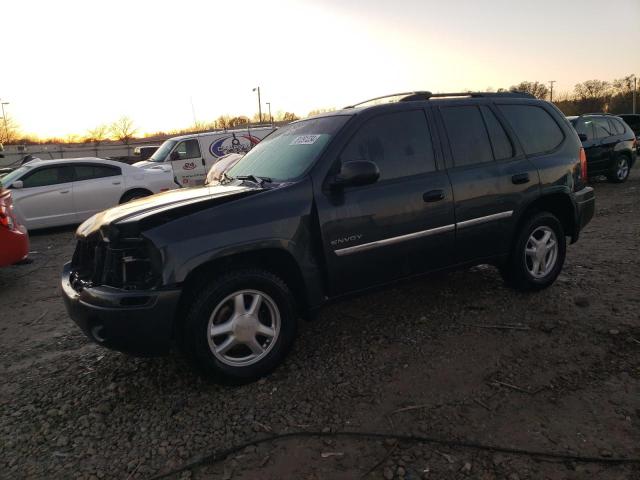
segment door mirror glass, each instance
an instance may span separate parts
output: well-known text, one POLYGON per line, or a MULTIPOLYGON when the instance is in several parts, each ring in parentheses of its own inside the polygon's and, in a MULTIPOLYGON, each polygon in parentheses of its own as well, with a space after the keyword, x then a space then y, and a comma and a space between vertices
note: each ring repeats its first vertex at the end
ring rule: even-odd
POLYGON ((12 183, 11 187, 15 189, 22 189, 23 187, 23 181, 21 180, 16 180, 16 181, 12 183))
POLYGON ((578 133, 578 136, 581 142, 584 142, 588 140, 588 138, 586 134, 584 133, 578 133))
POLYGON ((354 186, 359 186, 371 184, 377 181, 380 175, 380 172, 377 165, 373 162, 364 160, 357 160, 353 161, 348 161, 343 163, 340 171, 336 176, 331 185, 335 187, 354 186))

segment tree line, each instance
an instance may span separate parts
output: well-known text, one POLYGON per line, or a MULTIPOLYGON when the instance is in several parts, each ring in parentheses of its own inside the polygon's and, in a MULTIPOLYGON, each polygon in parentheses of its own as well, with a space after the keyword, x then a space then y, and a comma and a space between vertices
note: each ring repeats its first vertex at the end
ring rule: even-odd
MULTIPOLYGON (((553 103, 566 115, 578 115, 586 113, 603 112, 616 114, 632 112, 632 106, 635 75, 628 75, 621 78, 608 81, 594 79, 575 84, 573 90, 561 92, 553 91, 553 103)), ((22 134, 19 126, 11 116, 5 115, 6 124, 0 124, 0 142, 7 144, 61 143, 91 143, 97 146, 108 141, 118 141, 128 145, 136 138, 139 130, 132 119, 124 115, 112 123, 102 124, 88 130, 84 135, 70 134, 63 138, 49 138, 43 139, 33 136, 22 134)), ((263 113, 261 120, 257 113, 251 117, 222 115, 213 120, 199 120, 187 128, 149 134, 144 137, 162 137, 215 130, 236 128, 259 123, 286 123, 300 119, 295 113, 279 111, 271 120, 268 113, 263 113)), ((528 93, 539 99, 551 100, 551 89, 542 81, 524 81, 506 88, 497 88, 496 92, 523 92, 528 93)), ((333 108, 312 110, 307 116, 311 116, 334 110, 333 108)), ((490 86, 487 91, 495 91, 490 86)))
MULTIPOLYGON (((614 114, 631 113, 633 107, 634 75, 629 75, 612 81, 588 80, 574 85, 573 92, 553 92, 553 102, 566 116, 600 112, 605 112, 614 114)), ((549 87, 544 83, 537 81, 524 81, 507 89, 501 88, 496 91, 526 92, 540 99, 550 100, 551 92, 549 87)), ((640 102, 639 97, 636 102, 640 102)))

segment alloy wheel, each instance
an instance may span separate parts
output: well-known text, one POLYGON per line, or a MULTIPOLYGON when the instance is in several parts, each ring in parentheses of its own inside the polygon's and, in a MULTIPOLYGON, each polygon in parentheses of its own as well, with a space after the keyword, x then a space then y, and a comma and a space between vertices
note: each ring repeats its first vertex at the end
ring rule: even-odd
POLYGON ((549 274, 555 266, 558 258, 558 243, 554 230, 547 226, 540 226, 533 231, 526 243, 524 259, 526 268, 530 275, 537 279, 543 278, 549 274))
POLYGON ((215 308, 209 319, 207 327, 207 340, 212 353, 221 362, 227 365, 237 367, 255 364, 267 355, 273 347, 280 333, 281 321, 279 309, 271 297, 264 293, 256 290, 242 290, 233 293, 224 298, 215 308))

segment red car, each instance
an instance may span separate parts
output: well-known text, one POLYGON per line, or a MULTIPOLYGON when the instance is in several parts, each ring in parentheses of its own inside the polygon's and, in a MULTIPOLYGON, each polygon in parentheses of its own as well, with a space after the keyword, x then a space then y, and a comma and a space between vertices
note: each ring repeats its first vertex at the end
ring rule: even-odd
POLYGON ((29 240, 27 231, 25 227, 19 224, 13 210, 13 204, 10 190, 3 189, 0 184, 0 267, 11 265, 26 259, 29 249, 29 240))

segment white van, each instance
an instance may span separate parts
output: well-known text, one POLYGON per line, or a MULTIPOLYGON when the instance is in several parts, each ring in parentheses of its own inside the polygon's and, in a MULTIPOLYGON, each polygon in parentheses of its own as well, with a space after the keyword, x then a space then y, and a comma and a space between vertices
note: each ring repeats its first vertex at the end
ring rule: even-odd
POLYGON ((175 181, 183 187, 187 187, 203 185, 208 171, 220 158, 231 153, 245 153, 275 129, 271 127, 251 128, 183 135, 166 140, 148 160, 137 162, 132 165, 143 168, 172 169, 175 181))

